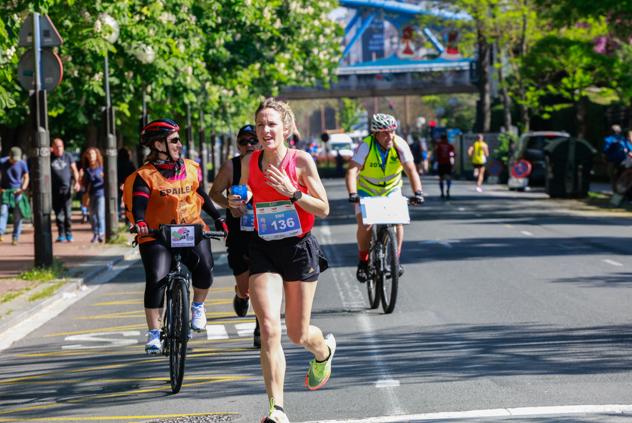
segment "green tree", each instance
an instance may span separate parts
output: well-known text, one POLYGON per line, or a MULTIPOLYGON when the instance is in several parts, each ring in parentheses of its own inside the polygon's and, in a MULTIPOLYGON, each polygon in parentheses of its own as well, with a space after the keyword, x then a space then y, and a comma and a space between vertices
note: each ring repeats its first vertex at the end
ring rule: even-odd
POLYGON ((353 125, 358 124, 362 107, 356 99, 343 98, 341 102, 343 106, 338 110, 340 126, 347 132, 350 132, 353 125))
MULTIPOLYGON (((15 16, 15 20, 4 24, 6 35, 0 29, 0 46, 5 51, 17 44, 17 29, 27 14, 35 10, 50 16, 65 41, 58 51, 64 63, 64 81, 49 97, 50 130, 83 144, 84 140, 95 143, 104 102, 103 63, 105 52, 109 53, 112 102, 117 112, 117 130, 125 139, 136 140, 143 89, 147 90, 150 116, 184 116, 187 102, 195 112, 203 110, 205 127, 218 131, 227 131, 251 120, 254 107, 263 95, 275 95, 281 86, 313 84, 317 80, 328 81, 338 61, 340 28, 326 16, 337 5, 331 0, 314 3, 306 0, 169 0, 130 0, 119 2, 100 0, 41 0, 29 2, 6 2, 0 5, 0 16, 15 16), (102 18, 104 13, 118 21, 120 29, 119 41, 112 45, 103 38, 110 30, 102 18), (154 52, 155 60, 149 64, 140 61, 147 52, 154 52)), ((4 125, 15 126, 23 123, 27 114, 25 92, 17 88, 10 76, 15 74, 16 57, 0 72, 0 100, 0 114, 4 125)))
POLYGON ((590 90, 595 87, 606 86, 610 83, 608 70, 612 65, 611 59, 594 51, 592 40, 595 34, 603 31, 603 21, 592 21, 579 27, 574 27, 561 30, 559 35, 550 35, 543 38, 535 44, 523 61, 523 71, 528 78, 538 88, 533 88, 531 92, 537 92, 540 96, 547 95, 560 100, 545 108, 545 113, 566 107, 575 107, 577 128, 576 134, 584 139, 586 135, 586 109, 590 90))

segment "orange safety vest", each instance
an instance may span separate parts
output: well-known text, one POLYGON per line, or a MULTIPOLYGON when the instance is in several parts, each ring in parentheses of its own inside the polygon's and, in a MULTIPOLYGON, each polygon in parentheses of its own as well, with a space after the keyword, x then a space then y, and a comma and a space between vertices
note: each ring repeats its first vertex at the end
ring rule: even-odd
MULTIPOLYGON (((123 195, 126 216, 131 223, 135 224, 132 212, 133 186, 137 174, 148 184, 150 191, 150 196, 145 215, 145 221, 150 229, 158 229, 160 224, 204 224, 204 230, 209 230, 201 216, 203 200, 196 192, 199 186, 198 176, 199 172, 199 165, 194 161, 185 159, 186 177, 180 180, 168 180, 160 174, 159 170, 150 164, 146 164, 127 177, 124 184, 123 195)), ((138 244, 154 241, 154 237, 137 237, 138 244)))

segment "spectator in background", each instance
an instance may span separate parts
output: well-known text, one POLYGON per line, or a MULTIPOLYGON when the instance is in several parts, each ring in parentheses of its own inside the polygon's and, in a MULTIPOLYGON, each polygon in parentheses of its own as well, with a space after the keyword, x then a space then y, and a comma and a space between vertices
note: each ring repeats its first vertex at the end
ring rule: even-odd
POLYGON ((127 177, 132 174, 137 169, 131 160, 131 154, 128 148, 123 147, 118 151, 117 162, 117 182, 119 187, 118 204, 119 215, 119 219, 124 219, 124 209, 122 208, 123 188, 124 183, 127 177))
POLYGON ((604 138, 603 152, 607 161, 608 173, 613 191, 614 193, 615 191, 614 187, 619 173, 619 165, 626 157, 630 150, 627 141, 624 137, 620 126, 616 124, 611 126, 612 134, 604 138))
POLYGON ((450 199, 451 179, 452 171, 455 161, 455 148, 448 142, 448 138, 446 134, 441 135, 439 143, 435 146, 434 157, 438 165, 439 184, 441 193, 441 199, 450 199), (447 188, 444 192, 444 180, 447 188))
POLYGON ((72 228, 72 190, 79 191, 80 187, 79 173, 72 157, 64 151, 64 144, 63 140, 59 138, 55 138, 51 145, 51 171, 52 193, 52 207, 55 214, 58 232, 58 236, 55 242, 69 242, 73 241, 72 228))
POLYGON ((101 152, 96 147, 89 147, 84 153, 82 157, 83 178, 82 182, 84 190, 89 196, 90 221, 93 234, 91 241, 93 243, 98 241, 100 243, 104 241, 105 233, 105 205, 103 160, 101 152))
POLYGON ((9 157, 0 158, 0 243, 2 240, 2 236, 5 233, 10 209, 13 209, 13 223, 12 244, 17 246, 22 229, 22 223, 24 217, 29 218, 31 213, 30 204, 27 197, 24 193, 27 189, 30 181, 29 172, 27 164, 22 158, 22 150, 18 147, 11 147, 9 157))

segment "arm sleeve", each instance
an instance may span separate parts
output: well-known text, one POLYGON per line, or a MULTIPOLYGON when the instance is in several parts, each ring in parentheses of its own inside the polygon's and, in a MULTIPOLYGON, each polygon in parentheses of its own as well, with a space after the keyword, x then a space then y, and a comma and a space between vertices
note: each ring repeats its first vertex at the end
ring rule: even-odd
POLYGON ((208 194, 204 190, 201 183, 197 190, 197 194, 201 196, 203 200, 203 205, 202 207, 205 212, 213 218, 213 220, 217 220, 220 216, 219 212, 215 207, 208 194))
POLYGON ((414 160, 411 150, 408 144, 404 140, 400 138, 396 138, 395 143, 396 141, 396 147, 398 151, 399 155, 400 161, 403 164, 414 160))
POLYGON ((369 147, 366 143, 362 142, 364 143, 359 144, 352 158, 350 159, 352 160, 361 166, 363 166, 367 156, 369 152, 369 147))
POLYGON ((150 195, 150 191, 149 187, 145 181, 137 174, 134 183, 133 187, 132 208, 132 213, 135 221, 145 220, 145 214, 147 206, 149 201, 150 195))

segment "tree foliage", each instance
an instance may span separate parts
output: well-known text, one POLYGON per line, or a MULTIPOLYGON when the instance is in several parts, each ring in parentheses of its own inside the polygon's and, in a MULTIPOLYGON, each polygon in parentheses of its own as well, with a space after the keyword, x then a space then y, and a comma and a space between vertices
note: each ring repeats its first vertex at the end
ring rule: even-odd
POLYGON ((328 81, 338 61, 341 30, 326 14, 337 4, 332 0, 314 2, 303 0, 132 0, 109 1, 101 0, 40 0, 30 2, 10 1, 0 5, 0 15, 9 18, 0 23, 0 116, 2 124, 15 127, 26 118, 27 94, 16 85, 14 76, 20 51, 16 54, 17 32, 25 16, 32 11, 48 14, 65 42, 58 50, 64 64, 64 79, 58 88, 48 96, 51 131, 82 141, 87 128, 100 124, 104 103, 104 55, 109 54, 112 104, 116 107, 118 130, 133 139, 138 130, 143 90, 147 91, 150 116, 184 116, 187 102, 194 112, 203 111, 206 126, 218 131, 226 131, 252 119, 255 104, 265 95, 276 95, 282 86, 311 84, 318 80, 328 81), (102 21, 105 13, 118 22, 121 35, 112 45, 104 38, 112 29, 102 21), (146 58, 152 51, 156 58, 149 64, 146 58))

